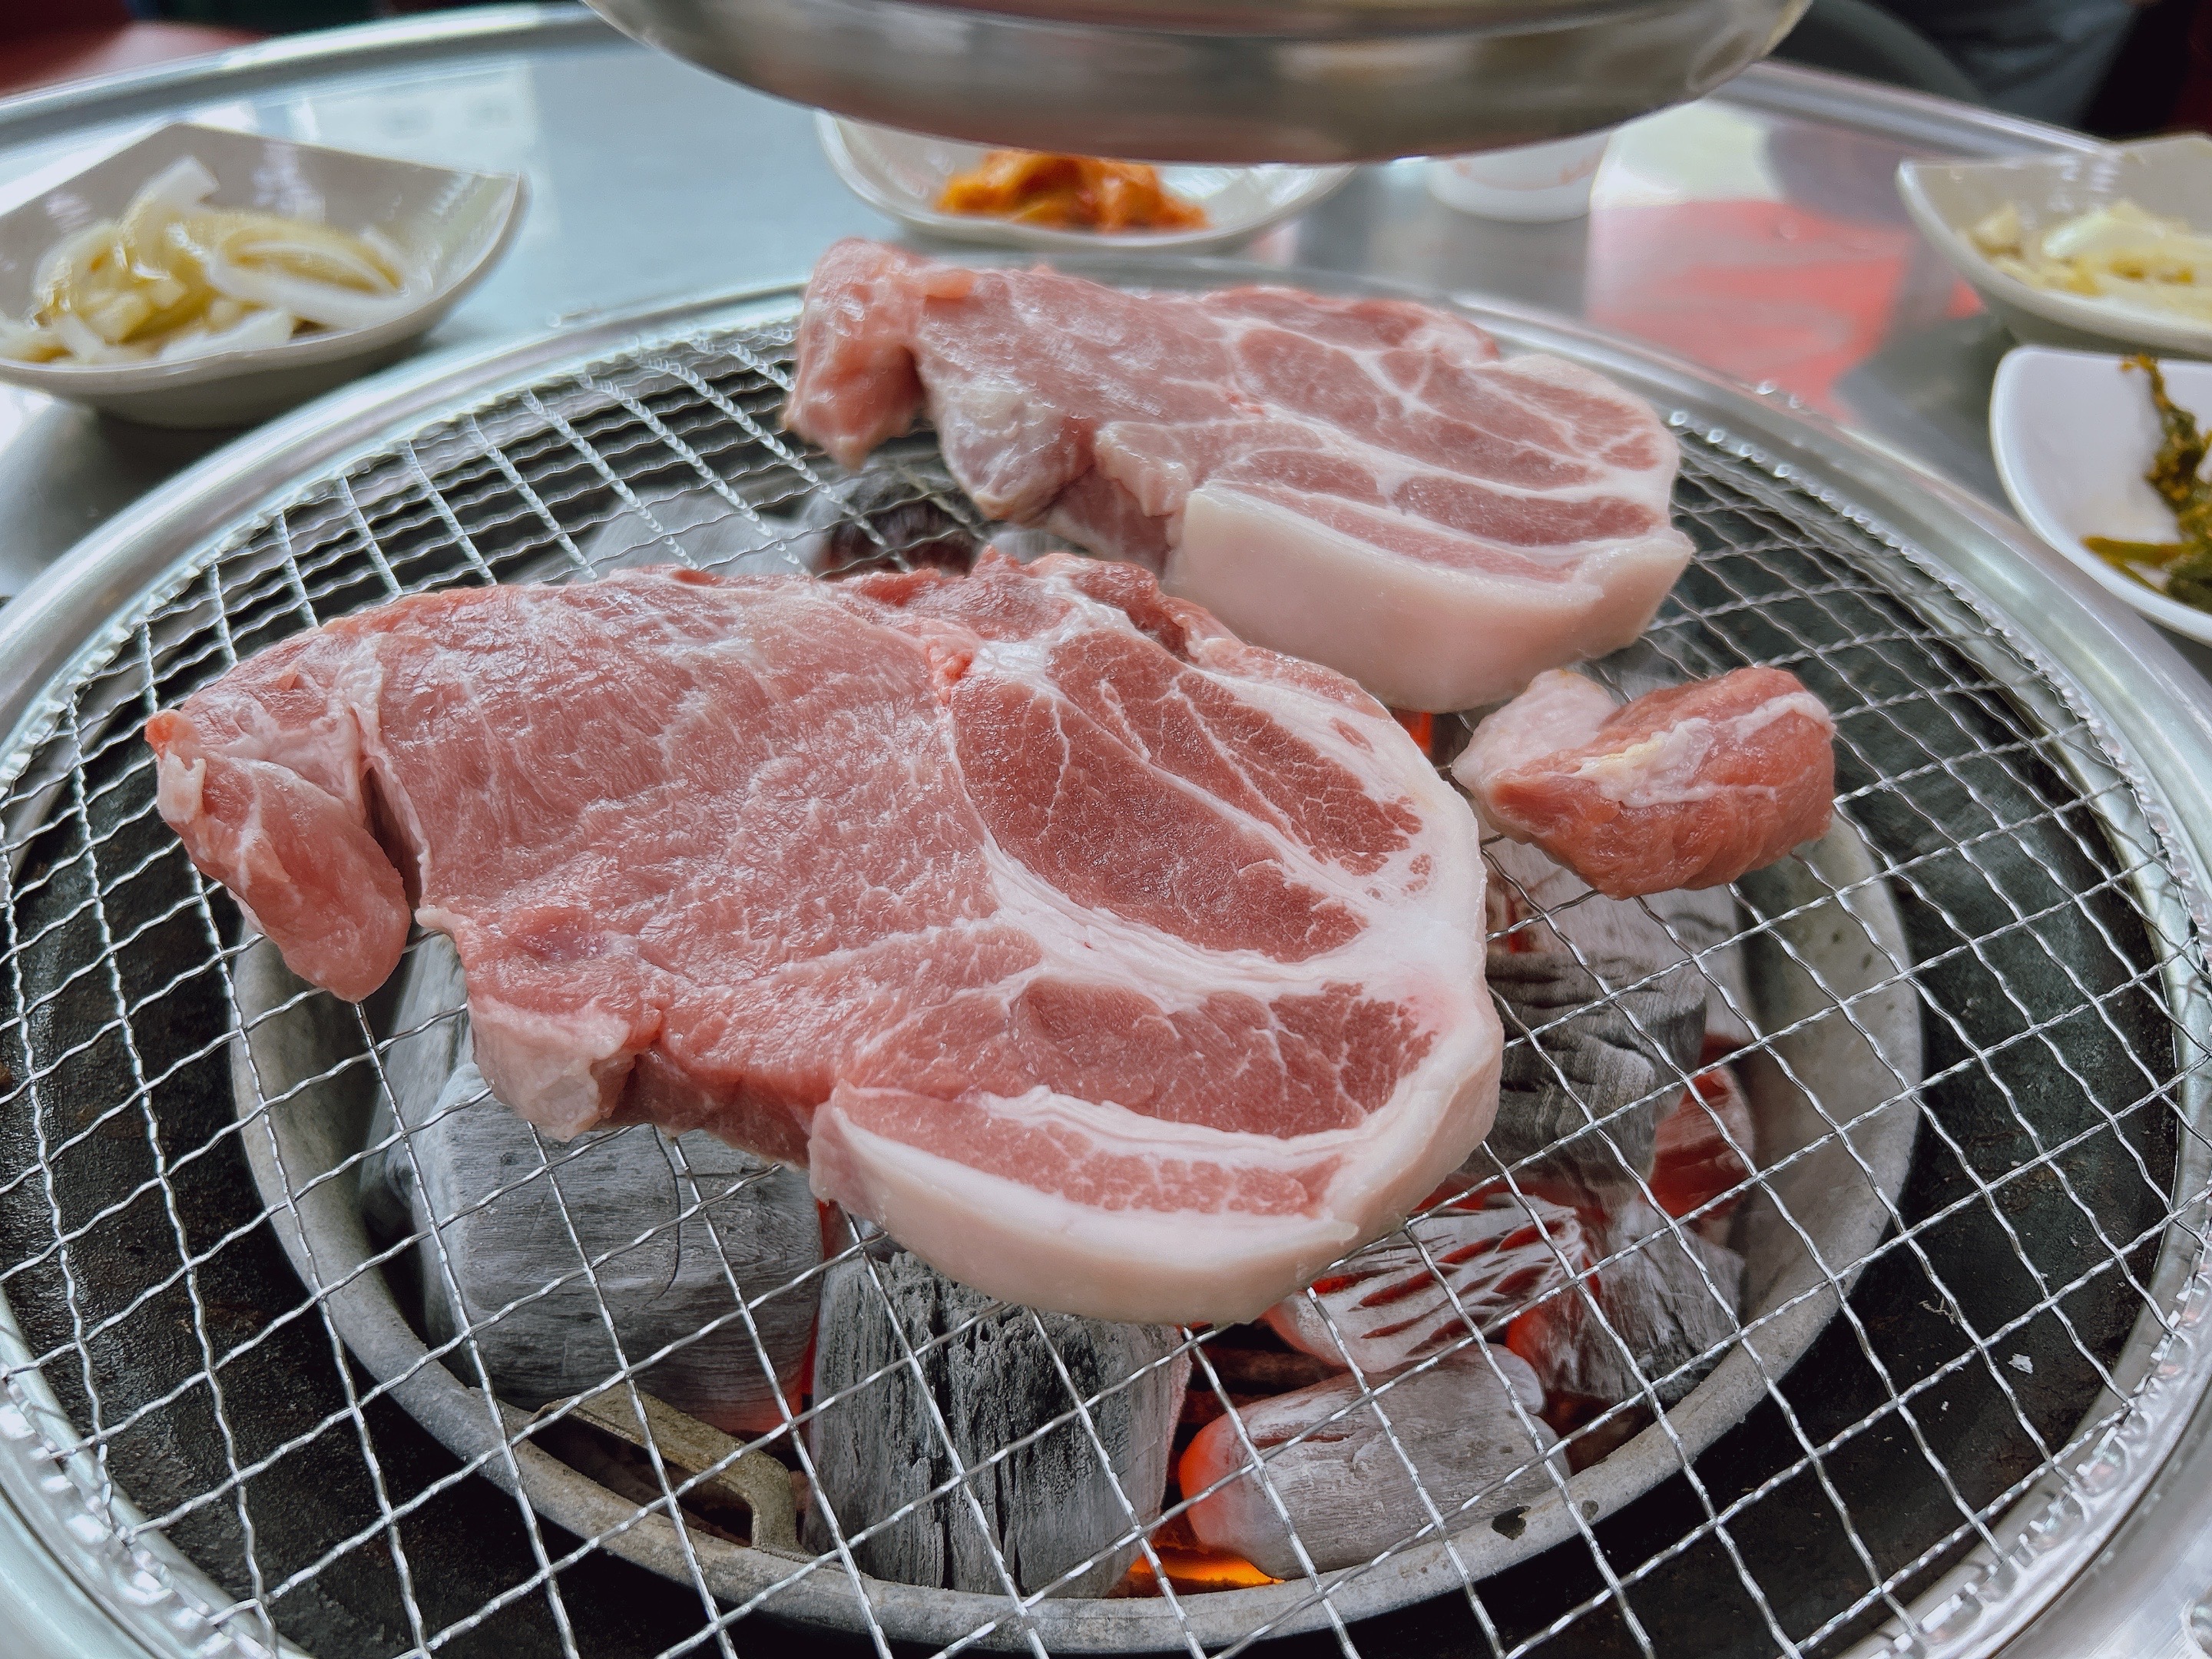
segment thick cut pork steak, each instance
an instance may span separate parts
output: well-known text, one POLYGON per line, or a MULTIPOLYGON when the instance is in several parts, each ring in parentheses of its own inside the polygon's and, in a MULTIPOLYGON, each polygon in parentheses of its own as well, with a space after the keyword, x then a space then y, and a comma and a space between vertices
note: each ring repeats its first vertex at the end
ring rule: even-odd
POLYGON ((1479 1143, 1494 1112, 1500 1033, 1483 981, 1483 880, 1474 818, 1381 708, 1337 674, 1245 645, 1135 568, 1059 555, 1026 567, 987 554, 974 574, 714 580, 680 571, 629 572, 590 584, 447 592, 398 600, 273 647, 150 722, 161 810, 202 869, 229 887, 304 978, 359 1000, 392 971, 413 920, 452 936, 465 971, 477 1062, 503 1101, 556 1136, 639 1118, 810 1167, 817 1192, 873 1219, 940 1270, 996 1296, 1099 1318, 1176 1322, 1249 1317, 1407 1211, 1479 1143))
POLYGON ((1336 299, 1265 287, 1202 294, 1135 294, 1054 273, 957 268, 870 242, 845 240, 823 255, 806 292, 787 424, 850 466, 927 410, 953 475, 992 517, 1044 526, 1103 556, 1144 563, 1249 641, 1330 665, 1398 708, 1450 711, 1513 695, 1538 672, 1621 647, 1640 634, 1684 568, 1691 548, 1668 516, 1679 447, 1646 406, 1588 369, 1543 355, 1501 361, 1490 337, 1465 319, 1406 301, 1336 299))

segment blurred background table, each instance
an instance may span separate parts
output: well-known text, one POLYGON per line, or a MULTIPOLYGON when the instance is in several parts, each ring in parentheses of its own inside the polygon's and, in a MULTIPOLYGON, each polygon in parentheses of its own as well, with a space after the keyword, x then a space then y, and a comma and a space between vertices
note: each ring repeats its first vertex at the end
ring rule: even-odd
MULTIPOLYGON (((2080 136, 1960 103, 1768 63, 1704 100, 1623 128, 1597 180, 1589 217, 1556 225, 1508 225, 1467 216, 1433 200, 1418 161, 1364 169, 1328 204, 1262 237, 1243 257, 1269 265, 1322 267, 1510 301, 1580 316, 1816 409, 1901 457, 1999 501, 1984 427, 1990 379, 2008 340, 1907 223, 1892 184, 1897 161, 1914 154, 1998 155, 2090 144, 2080 136)), ((270 41, 0 101, 0 208, 12 205, 156 123, 183 118, 460 167, 526 173, 534 200, 520 239, 501 269, 424 343, 424 351, 465 351, 655 300, 799 280, 835 237, 894 232, 836 182, 817 145, 811 112, 725 82, 634 45, 573 6, 493 6, 270 41)), ((0 387, 0 596, 14 592, 104 519, 210 450, 229 434, 164 433, 114 422, 37 395, 0 387)))

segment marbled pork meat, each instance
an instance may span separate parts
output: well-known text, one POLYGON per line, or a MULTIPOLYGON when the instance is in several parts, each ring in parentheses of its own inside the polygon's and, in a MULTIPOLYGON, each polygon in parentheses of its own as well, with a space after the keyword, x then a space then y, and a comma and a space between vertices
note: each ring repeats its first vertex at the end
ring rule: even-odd
POLYGON ((1668 520, 1678 446, 1646 405, 1587 368, 1541 354, 1501 360, 1491 337, 1466 319, 1404 300, 1333 298, 1270 287, 1199 294, 1133 293, 1048 271, 968 270, 873 243, 848 240, 822 256, 806 293, 787 424, 851 466, 927 410, 953 475, 990 516, 1045 527, 1102 556, 1141 562, 1249 641, 1329 665, 1395 707, 1457 710, 1513 695, 1539 671, 1613 650, 1638 635, 1686 563, 1691 544, 1668 520))
POLYGON ((465 973, 476 1060, 501 1101, 556 1136, 641 1118, 810 1169, 816 1192, 871 1218, 939 1270, 995 1296, 1097 1318, 1163 1323, 1249 1317, 1396 1222, 1480 1141, 1493 1114, 1501 1038, 1483 979, 1483 875, 1474 818, 1384 710, 1339 675, 1244 644, 1134 568, 1059 554, 1025 567, 987 554, 973 574, 877 574, 845 582, 641 569, 583 584, 445 591, 404 599, 284 641, 151 720, 161 809, 202 870, 226 884, 301 976, 350 1000, 384 982, 416 921, 451 936, 465 973))

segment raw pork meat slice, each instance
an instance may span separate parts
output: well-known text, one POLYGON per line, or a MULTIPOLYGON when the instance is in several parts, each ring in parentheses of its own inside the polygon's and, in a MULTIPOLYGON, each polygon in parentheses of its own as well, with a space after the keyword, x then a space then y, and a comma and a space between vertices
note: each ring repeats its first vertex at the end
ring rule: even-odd
POLYGON ((447 592, 403 599, 281 643, 150 721, 161 807, 202 869, 227 884, 305 978, 357 1000, 392 972, 412 918, 453 938, 465 972, 476 1059, 501 1101, 555 1135, 641 1118, 811 1168, 815 1191, 872 1218, 939 1270, 996 1296, 1102 1319, 1167 1322, 1249 1317, 1394 1224, 1480 1139, 1494 1108, 1500 1031, 1482 980, 1483 878, 1474 820, 1383 709, 1337 675, 1245 645, 1135 568, 1061 554, 1025 567, 988 554, 967 578, 931 571, 849 580, 631 570, 586 585, 447 592))
POLYGON ((1467 320, 1407 301, 1338 299, 1263 287, 1206 294, 1132 293, 1050 272, 965 270, 872 243, 847 240, 823 254, 807 290, 787 423, 849 467, 927 409, 954 476, 992 517, 1042 526, 1103 556, 1145 563, 1247 640, 1337 667, 1395 707, 1431 710, 1466 708, 1512 695, 1538 671, 1614 649, 1638 635, 1685 566, 1691 547, 1668 517, 1678 447, 1646 406, 1588 369, 1546 356, 1500 361, 1491 338, 1467 320))
POLYGON ((1451 769, 1492 826, 1515 841, 1534 844, 1601 893, 1618 900, 1677 889, 1723 885, 1826 833, 1833 803, 1833 721, 1826 708, 1791 674, 1774 668, 1746 668, 1711 679, 1655 691, 1619 708, 1601 685, 1563 670, 1540 676, 1522 695, 1482 722, 1451 769))

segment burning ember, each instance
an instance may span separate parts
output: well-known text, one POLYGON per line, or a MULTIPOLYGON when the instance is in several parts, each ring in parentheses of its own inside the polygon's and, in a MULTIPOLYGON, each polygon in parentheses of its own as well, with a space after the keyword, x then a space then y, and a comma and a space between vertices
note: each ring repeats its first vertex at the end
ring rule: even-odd
MULTIPOLYGON (((1150 1540, 1170 1587, 1178 1595, 1260 1587, 1280 1582, 1237 1555, 1206 1547, 1197 1541, 1185 1516, 1178 1516, 1160 1526, 1150 1540)), ((1140 1555, 1112 1594, 1116 1596, 1158 1596, 1163 1587, 1150 1562, 1140 1555)))
POLYGON ((1721 1064, 1699 1073, 1675 1110, 1658 1125, 1655 1136, 1655 1164, 1650 1183, 1652 1197, 1666 1213, 1680 1218, 1712 1205, 1698 1219, 1698 1225, 1715 1243, 1723 1242, 1727 1221, 1753 1174, 1744 1156, 1753 1146, 1753 1126, 1748 1103, 1732 1069, 1721 1064))
POLYGON ((1563 1288, 1587 1258, 1577 1212, 1542 1199, 1493 1190, 1430 1212, 1408 1224, 1403 1242, 1385 1242, 1360 1251, 1301 1297, 1289 1298, 1266 1315, 1267 1323, 1291 1346, 1334 1364, 1356 1365, 1363 1373, 1388 1373, 1469 1334, 1494 1333, 1531 1302, 1563 1288))

